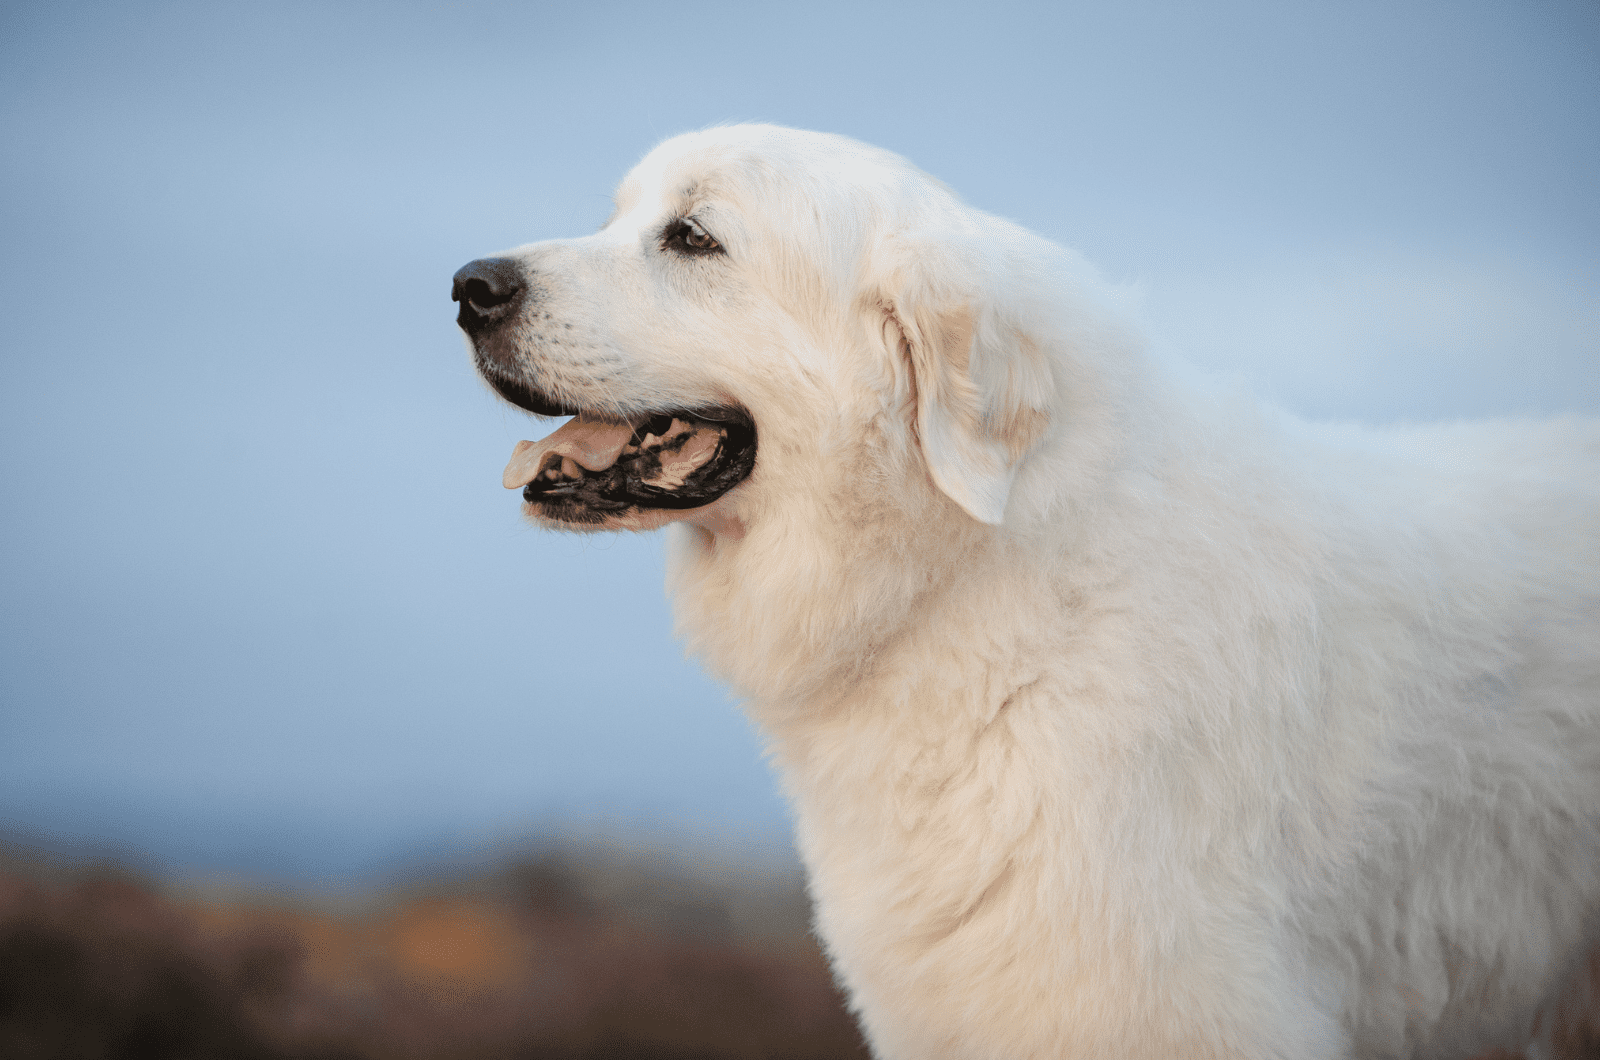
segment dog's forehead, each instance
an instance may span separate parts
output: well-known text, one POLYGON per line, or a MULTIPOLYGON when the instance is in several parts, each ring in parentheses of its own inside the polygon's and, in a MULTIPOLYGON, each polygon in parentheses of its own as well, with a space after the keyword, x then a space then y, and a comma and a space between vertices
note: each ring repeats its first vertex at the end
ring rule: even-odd
POLYGON ((668 216, 683 216, 707 200, 737 206, 749 197, 784 196, 786 189, 806 187, 814 198, 819 182, 837 192, 848 188, 883 189, 901 179, 910 168, 896 156, 842 137, 771 126, 730 126, 681 135, 658 145, 625 177, 615 193, 613 219, 632 219, 642 224, 668 216))
POLYGON ((648 157, 626 176, 614 194, 614 219, 636 218, 643 223, 667 216, 682 216, 692 211, 698 200, 703 199, 710 183, 705 176, 686 165, 669 166, 648 157))
POLYGON ((615 195, 616 214, 620 217, 635 215, 654 217, 689 214, 699 202, 718 192, 725 196, 735 192, 744 152, 729 150, 728 146, 701 142, 693 136, 683 136, 662 144, 641 160, 623 180, 615 195))

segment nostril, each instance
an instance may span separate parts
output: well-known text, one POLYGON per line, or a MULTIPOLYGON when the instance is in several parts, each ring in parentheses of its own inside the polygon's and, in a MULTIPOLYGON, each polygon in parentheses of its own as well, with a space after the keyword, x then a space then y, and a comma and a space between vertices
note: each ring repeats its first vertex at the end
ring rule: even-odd
POLYGON ((462 291, 464 298, 480 308, 489 308, 507 303, 513 298, 516 292, 515 288, 501 292, 496 292, 487 280, 476 278, 470 278, 464 283, 462 291))

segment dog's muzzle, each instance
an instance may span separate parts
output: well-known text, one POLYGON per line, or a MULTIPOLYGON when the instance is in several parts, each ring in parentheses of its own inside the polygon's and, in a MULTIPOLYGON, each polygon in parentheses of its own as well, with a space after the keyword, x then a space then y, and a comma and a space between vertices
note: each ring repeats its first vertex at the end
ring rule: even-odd
POLYGON ((535 388, 529 381, 513 341, 515 329, 505 326, 517 318, 529 297, 529 286, 519 263, 512 259, 494 257, 473 260, 454 274, 451 299, 459 304, 457 322, 471 341, 478 369, 487 382, 502 396, 521 408, 539 415, 571 415, 577 411, 535 388))
POLYGON ((507 488, 522 490, 524 499, 547 519, 574 525, 626 527, 642 513, 685 512, 707 507, 747 478, 753 472, 757 442, 754 422, 743 408, 714 405, 629 410, 588 410, 570 405, 538 388, 528 353, 517 349, 517 319, 539 295, 518 261, 500 256, 471 261, 453 276, 451 299, 459 304, 457 321, 470 340, 478 372, 503 398, 536 415, 577 417, 541 442, 519 442, 502 480, 507 488))

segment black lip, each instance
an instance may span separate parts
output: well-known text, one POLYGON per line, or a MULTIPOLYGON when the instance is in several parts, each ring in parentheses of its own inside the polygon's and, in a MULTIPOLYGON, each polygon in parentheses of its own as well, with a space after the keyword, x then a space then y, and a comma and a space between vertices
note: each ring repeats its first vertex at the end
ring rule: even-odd
POLYGON ((564 404, 526 383, 508 376, 497 366, 480 355, 477 366, 481 375, 500 396, 522 409, 540 416, 567 416, 579 414, 578 408, 564 404))
MULTIPOLYGON (((523 499, 538 506, 546 517, 572 523, 597 524, 609 516, 621 516, 631 509, 686 510, 708 506, 745 480, 753 472, 757 453, 757 434, 754 422, 743 409, 721 406, 688 410, 677 410, 653 413, 651 417, 672 417, 712 424, 723 430, 723 437, 711 459, 685 479, 681 486, 669 490, 651 485, 643 479, 654 469, 648 456, 635 460, 620 459, 605 471, 585 473, 581 479, 555 482, 537 479, 523 488, 523 499)), ((634 444, 641 440, 645 425, 641 423, 635 434, 634 444)))

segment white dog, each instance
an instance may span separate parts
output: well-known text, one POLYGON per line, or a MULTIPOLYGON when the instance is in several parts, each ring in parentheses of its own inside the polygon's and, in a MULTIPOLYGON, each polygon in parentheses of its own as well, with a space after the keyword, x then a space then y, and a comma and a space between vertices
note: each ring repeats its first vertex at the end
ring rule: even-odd
POLYGON ((1589 987, 1583 961, 1600 918, 1600 425, 1572 420, 1372 431, 1313 427, 1153 369, 1117 295, 1073 254, 972 208, 898 157, 837 137, 757 125, 687 134, 657 147, 622 183, 612 218, 597 235, 529 245, 464 267, 453 290, 481 372, 504 397, 538 414, 577 414, 545 441, 520 443, 505 476, 538 522, 565 529, 672 528, 669 583, 682 636, 747 702, 791 798, 821 935, 877 1055, 891 1059, 1464 1057, 1498 1045, 1548 1055, 1558 1022, 1589 987))

